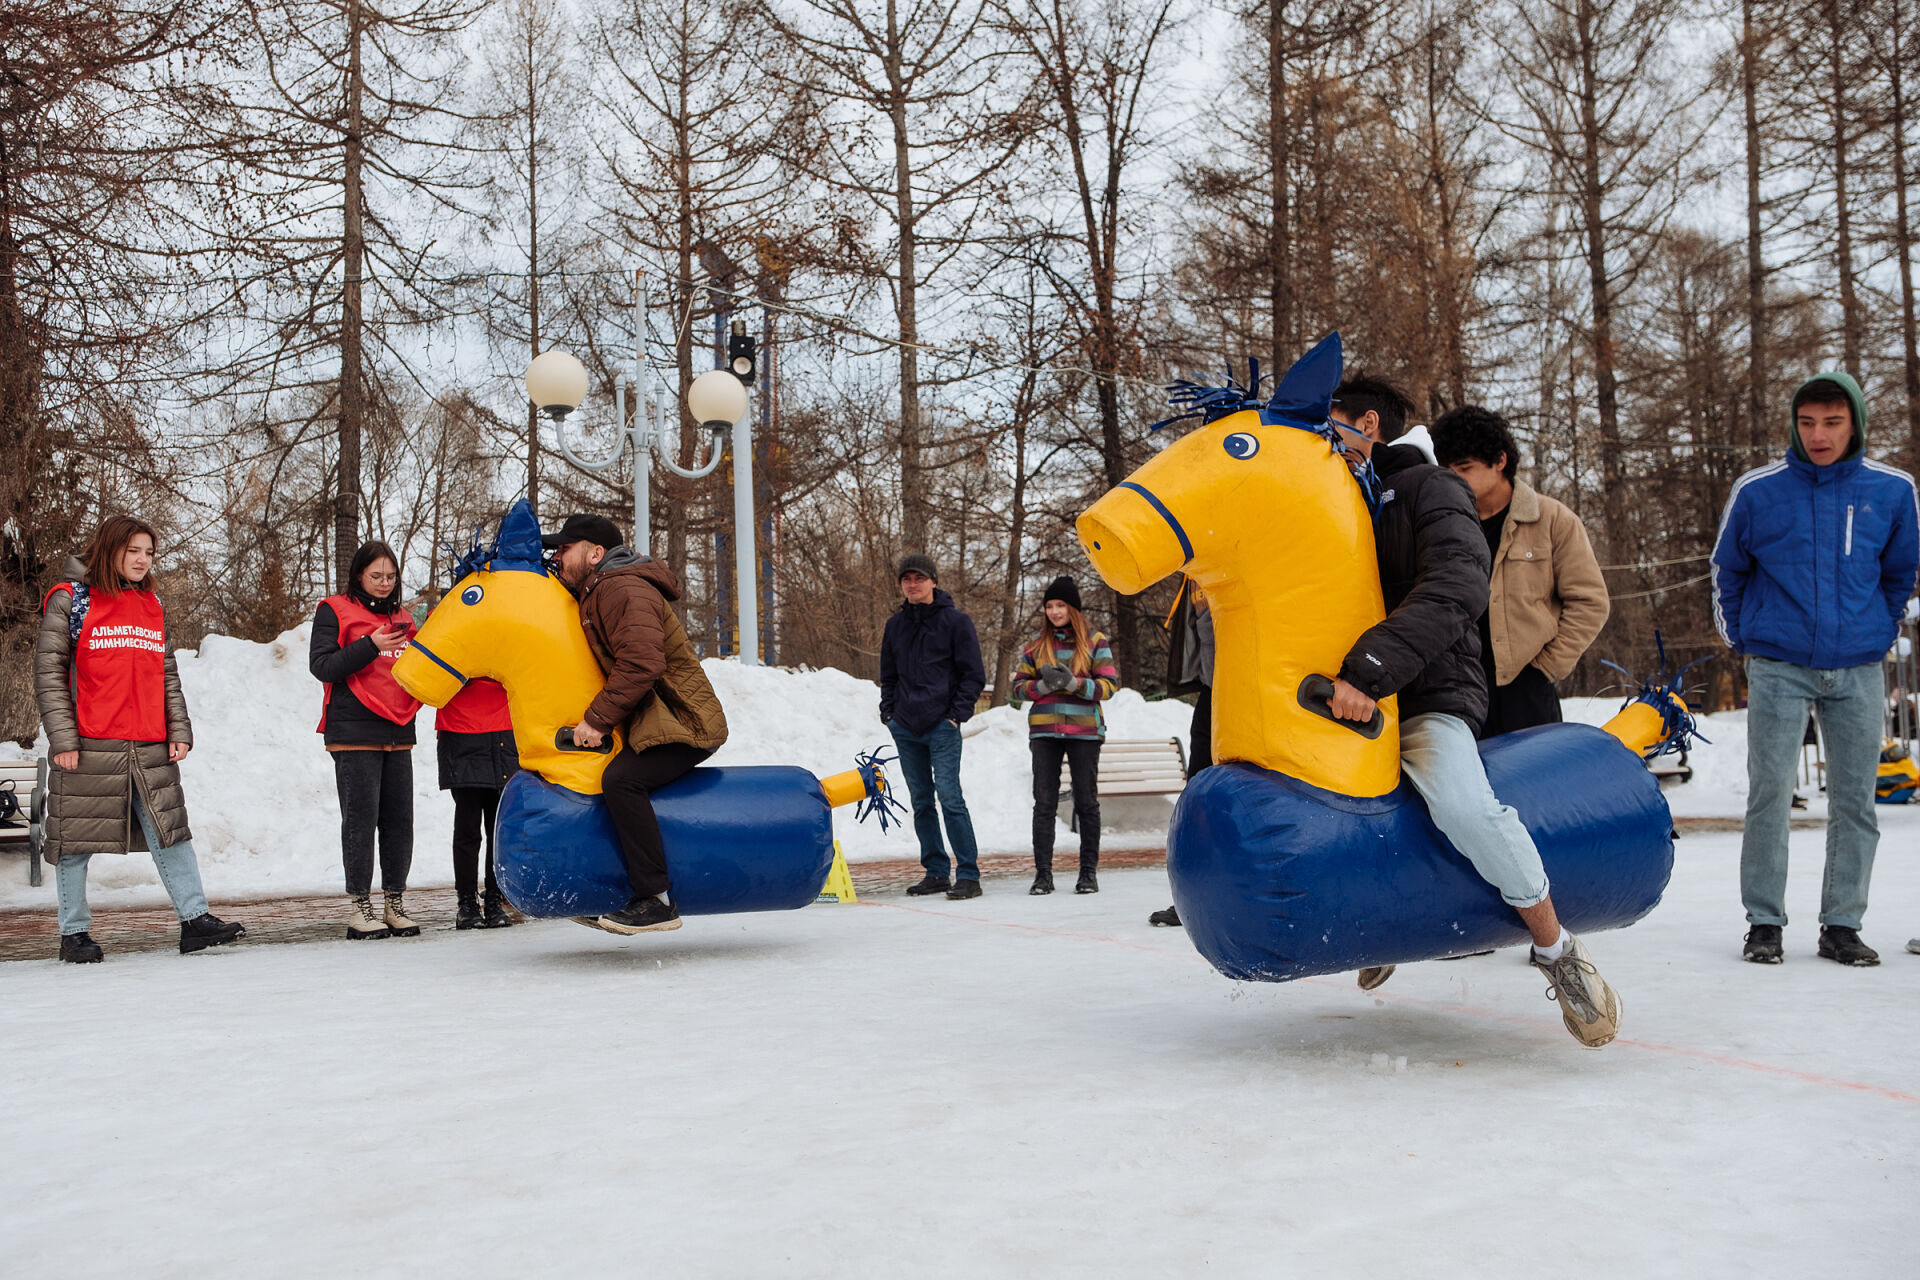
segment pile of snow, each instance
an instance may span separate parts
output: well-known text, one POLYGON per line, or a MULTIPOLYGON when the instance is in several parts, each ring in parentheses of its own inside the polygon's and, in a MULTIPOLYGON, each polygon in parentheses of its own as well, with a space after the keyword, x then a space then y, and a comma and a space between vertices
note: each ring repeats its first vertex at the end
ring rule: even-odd
MULTIPOLYGON (((303 625, 264 645, 216 635, 176 656, 197 742, 181 769, 203 878, 214 898, 330 893, 341 890, 337 800, 332 765, 317 732, 322 690, 308 673, 308 629, 303 625)), ((734 660, 708 660, 704 665, 729 718, 730 738, 713 763, 730 765, 799 764, 821 777, 853 768, 857 755, 892 743, 878 716, 878 686, 837 670, 805 671, 745 666, 734 660)), ((987 854, 1030 850, 1031 768, 1023 711, 999 707, 967 723, 962 775, 980 847, 987 854)), ((451 799, 438 790, 432 710, 421 711, 415 753, 415 853, 412 886, 451 885, 451 799)), ((1148 702, 1134 690, 1121 690, 1108 704, 1110 737, 1186 739, 1192 710, 1178 701, 1148 702)), ((165 902, 149 859, 102 857, 90 867, 90 884, 102 905, 165 902)), ((877 821, 856 822, 849 808, 835 811, 836 836, 851 861, 918 857, 910 825, 881 831, 877 821)), ((10 874, 0 881, 0 907, 52 903, 51 877, 37 890, 10 874)), ((1159 842, 1164 833, 1133 833, 1134 844, 1159 842)), ((888 774, 904 800, 905 784, 895 763, 888 774)), ((1061 827, 1060 847, 1075 849, 1077 838, 1061 827)), ((1124 847, 1128 833, 1114 833, 1110 847, 1124 847)))

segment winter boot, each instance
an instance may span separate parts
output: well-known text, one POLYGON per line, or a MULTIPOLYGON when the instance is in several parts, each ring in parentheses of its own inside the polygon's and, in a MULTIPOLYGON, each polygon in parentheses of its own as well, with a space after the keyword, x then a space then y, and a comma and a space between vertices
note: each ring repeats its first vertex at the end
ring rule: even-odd
POLYGON ((405 914, 402 891, 384 892, 385 907, 384 918, 391 932, 391 936, 400 937, 412 937, 419 936, 421 930, 419 925, 405 914))
POLYGON ((1776 925, 1756 924, 1751 927, 1744 941, 1743 958, 1748 962, 1762 964, 1779 964, 1783 962, 1783 951, 1782 928, 1776 925))
POLYGON ((1151 913, 1149 917, 1149 923, 1154 926, 1163 927, 1181 927, 1182 923, 1176 906, 1170 905, 1167 909, 1151 913))
POLYGON ((1051 894, 1055 889, 1050 856, 1045 861, 1036 856, 1035 864, 1036 870, 1035 878, 1029 891, 1030 895, 1039 896, 1051 894))
POLYGON ((1529 950, 1529 961, 1549 978, 1546 995, 1559 1001, 1567 1029, 1583 1047, 1598 1049, 1611 1041, 1617 1033, 1623 1006, 1617 994, 1598 973, 1589 953, 1579 939, 1569 935, 1561 957, 1551 962, 1541 960, 1537 951, 1529 950))
POLYGON ((1840 926, 1821 926, 1817 951, 1820 957, 1834 960, 1841 964, 1856 967, 1877 966, 1880 962, 1878 954, 1861 940, 1856 929, 1840 926))
POLYGON ((1362 991, 1372 991, 1385 983, 1395 971, 1396 966, 1392 965, 1361 968, 1357 975, 1358 985, 1362 991))
POLYGON ((514 921, 507 913, 503 896, 498 890, 486 892, 484 899, 484 917, 480 927, 491 929, 511 927, 514 921))
POLYGON ((223 921, 209 912, 182 923, 179 944, 180 953, 189 954, 211 947, 229 943, 245 936, 246 931, 243 925, 223 921))
POLYGON ((937 876, 929 873, 919 882, 905 890, 909 896, 930 896, 936 894, 946 893, 952 886, 951 880, 945 876, 937 876))
POLYGON ((484 920, 478 895, 473 893, 462 893, 457 896, 456 919, 456 929, 461 931, 484 927, 484 920))
POLYGON ((945 896, 950 900, 963 900, 977 898, 983 895, 979 879, 962 879, 956 880, 945 896))
POLYGON ((1088 894, 1100 892, 1096 875, 1097 857, 1082 856, 1079 873, 1075 886, 1075 894, 1088 894))
POLYGON ((1910 940, 1906 945, 1906 949, 1909 953, 1920 954, 1920 936, 1910 940))
POLYGON ((675 908, 655 896, 635 897, 626 907, 616 912, 604 914, 598 918, 598 925, 606 931, 628 935, 646 932, 678 930, 682 923, 675 908))
POLYGON ((387 938, 391 936, 392 930, 373 909, 369 895, 359 895, 351 898, 346 934, 348 940, 363 940, 387 938))
POLYGON ((102 961, 104 953, 100 945, 91 938, 89 933, 83 931, 75 934, 61 936, 59 953, 60 961, 72 963, 97 963, 102 961))

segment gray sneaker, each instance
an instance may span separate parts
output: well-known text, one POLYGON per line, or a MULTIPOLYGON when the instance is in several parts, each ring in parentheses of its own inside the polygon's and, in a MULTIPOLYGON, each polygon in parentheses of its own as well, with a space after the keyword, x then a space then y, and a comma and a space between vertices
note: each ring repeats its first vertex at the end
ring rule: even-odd
POLYGON ((1562 956, 1554 962, 1542 962, 1530 948, 1529 961, 1547 976, 1549 983, 1546 995, 1557 1000, 1563 1011, 1563 1020, 1570 1033, 1585 1047, 1597 1049, 1609 1043, 1617 1033, 1623 1006, 1617 994, 1599 974, 1584 944, 1571 936, 1562 956))
POLYGON ((1920 954, 1920 936, 1910 940, 1906 945, 1906 950, 1911 953, 1920 954))

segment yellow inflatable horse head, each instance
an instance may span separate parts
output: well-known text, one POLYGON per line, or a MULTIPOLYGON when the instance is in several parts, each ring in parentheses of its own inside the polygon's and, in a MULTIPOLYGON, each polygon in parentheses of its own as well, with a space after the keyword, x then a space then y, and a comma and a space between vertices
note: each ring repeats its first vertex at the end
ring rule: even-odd
POLYGON ((1272 399, 1264 404, 1232 381, 1224 388, 1180 384, 1175 401, 1205 420, 1089 508, 1077 522, 1078 536, 1098 573, 1118 591, 1135 594, 1181 568, 1203 589, 1212 611, 1216 643, 1213 749, 1216 760, 1243 760, 1346 795, 1377 796, 1392 791, 1400 775, 1395 699, 1383 700, 1380 731, 1372 738, 1314 712, 1300 696, 1307 676, 1334 674, 1358 636, 1385 616, 1367 500, 1327 419, 1343 363, 1337 333, 1320 343, 1289 370, 1272 399))

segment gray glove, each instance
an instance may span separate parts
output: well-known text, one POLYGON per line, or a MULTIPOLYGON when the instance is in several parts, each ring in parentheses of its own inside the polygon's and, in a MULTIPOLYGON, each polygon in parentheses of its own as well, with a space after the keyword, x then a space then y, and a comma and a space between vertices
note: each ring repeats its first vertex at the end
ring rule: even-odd
POLYGON ((1042 692, 1048 694, 1059 693, 1073 686, 1077 680, 1069 669, 1059 664, 1048 664, 1040 668, 1039 677, 1036 683, 1042 692))

